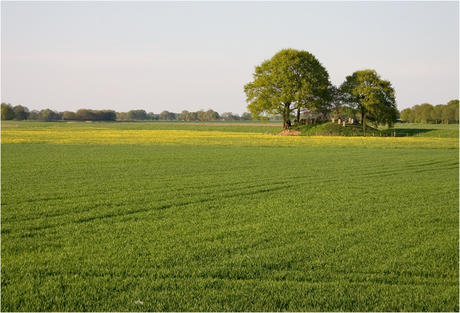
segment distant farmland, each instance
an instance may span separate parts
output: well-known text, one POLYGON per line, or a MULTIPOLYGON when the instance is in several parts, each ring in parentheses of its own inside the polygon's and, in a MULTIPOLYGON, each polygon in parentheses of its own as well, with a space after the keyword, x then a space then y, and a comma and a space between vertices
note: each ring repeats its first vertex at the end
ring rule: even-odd
MULTIPOLYGON (((37 123, 12 121, 1 125, 19 125, 2 128, 2 248, 1 311, 459 311, 459 170, 458 125, 408 133, 405 138, 272 136, 282 127, 258 125, 208 125, 145 123, 37 123)), ((414 129, 411 125, 397 126, 403 130, 414 129)))

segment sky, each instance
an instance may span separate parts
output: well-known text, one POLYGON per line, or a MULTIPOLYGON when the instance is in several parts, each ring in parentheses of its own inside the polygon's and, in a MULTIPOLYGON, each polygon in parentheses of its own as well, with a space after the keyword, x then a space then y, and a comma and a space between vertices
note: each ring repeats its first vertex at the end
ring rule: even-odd
POLYGON ((58 111, 76 111, 82 108, 98 110, 109 109, 119 112, 140 109, 157 114, 165 110, 176 113, 212 109, 220 113, 229 112, 240 114, 248 110, 243 86, 252 80, 255 67, 285 48, 308 51, 316 57, 327 70, 334 85, 340 86, 347 76, 358 70, 373 69, 384 79, 390 81, 396 92, 397 105, 399 110, 423 103, 444 104, 459 97, 459 1, 352 1, 185 1, 149 1, 133 2, 111 1, 53 1, 43 2, 1 1, 1 101, 15 105, 22 105, 32 110, 50 109, 58 111))

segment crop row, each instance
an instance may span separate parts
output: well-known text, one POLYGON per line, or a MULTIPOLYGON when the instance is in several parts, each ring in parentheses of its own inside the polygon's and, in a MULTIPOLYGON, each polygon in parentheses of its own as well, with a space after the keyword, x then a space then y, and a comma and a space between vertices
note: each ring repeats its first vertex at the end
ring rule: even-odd
POLYGON ((2 144, 2 311, 355 311, 458 311, 458 149, 363 149, 207 146, 2 144))

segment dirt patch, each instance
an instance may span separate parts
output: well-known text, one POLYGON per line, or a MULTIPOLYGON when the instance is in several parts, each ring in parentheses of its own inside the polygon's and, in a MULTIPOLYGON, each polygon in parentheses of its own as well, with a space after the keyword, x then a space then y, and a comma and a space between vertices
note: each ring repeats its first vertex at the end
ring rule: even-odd
POLYGON ((310 136, 343 136, 338 134, 325 133, 318 133, 310 136))
POLYGON ((301 133, 301 132, 293 130, 283 130, 283 131, 277 134, 277 136, 285 136, 296 135, 300 135, 301 133))
POLYGON ((1 127, 19 127, 19 125, 4 124, 1 124, 1 127))

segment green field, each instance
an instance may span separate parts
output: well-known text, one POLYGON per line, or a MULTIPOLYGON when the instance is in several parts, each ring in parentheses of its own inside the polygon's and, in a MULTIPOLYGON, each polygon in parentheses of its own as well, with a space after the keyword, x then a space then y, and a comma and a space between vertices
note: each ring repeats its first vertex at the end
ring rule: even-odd
MULTIPOLYGON (((367 124, 366 133, 367 136, 373 136, 410 137, 455 138, 459 138, 459 124, 419 124, 397 123, 392 128, 384 127, 374 128, 367 124)), ((330 122, 326 122, 318 125, 306 125, 294 126, 294 129, 300 131, 302 135, 307 136, 318 135, 316 134, 326 135, 330 134, 338 136, 363 136, 362 124, 348 124, 345 126, 330 122)))
POLYGON ((77 129, 100 128, 119 130, 177 130, 200 131, 242 132, 257 133, 269 133, 274 134, 279 133, 282 129, 282 123, 278 122, 271 122, 263 123, 255 121, 240 121, 236 122, 232 121, 224 122, 191 122, 169 121, 128 122, 40 122, 18 121, 2 121, 2 125, 9 125, 20 129, 29 127, 38 128, 47 128, 49 127, 67 129, 77 129))
MULTIPOLYGON (((415 144, 394 148, 385 140, 386 148, 325 146, 320 148, 305 146, 238 146, 235 141, 223 146, 206 140, 197 145, 129 144, 113 144, 114 136, 104 144, 5 143, 4 139, 22 134, 8 131, 14 129, 64 128, 68 131, 98 126, 91 131, 107 128, 115 130, 170 130, 171 124, 85 123, 63 124, 9 122, 18 126, 2 128, 1 287, 1 311, 459 311, 459 145, 417 148, 415 144)), ((265 126, 181 125, 173 129, 219 131, 209 127, 238 127, 238 132, 267 133, 265 126)), ((233 131, 220 128, 220 133, 233 131)))
POLYGON ((454 138, 459 138, 459 124, 423 124, 401 123, 397 123, 395 126, 395 130, 398 136, 406 136, 429 137, 454 138))

